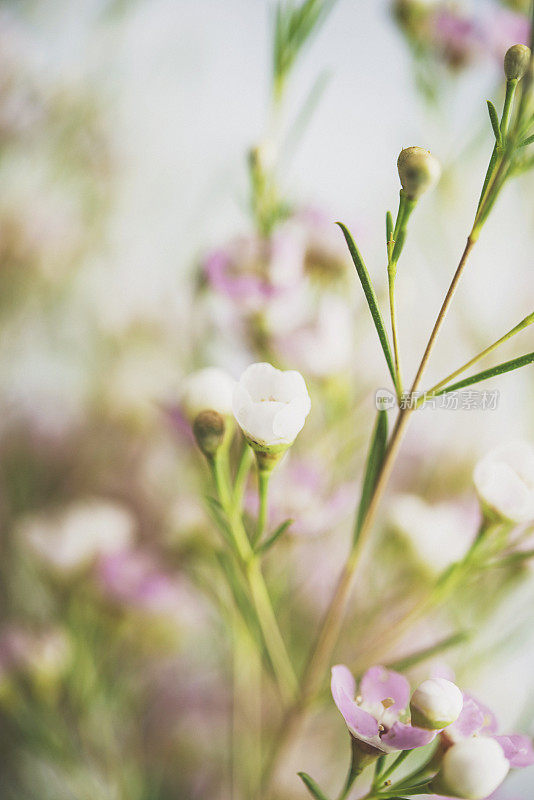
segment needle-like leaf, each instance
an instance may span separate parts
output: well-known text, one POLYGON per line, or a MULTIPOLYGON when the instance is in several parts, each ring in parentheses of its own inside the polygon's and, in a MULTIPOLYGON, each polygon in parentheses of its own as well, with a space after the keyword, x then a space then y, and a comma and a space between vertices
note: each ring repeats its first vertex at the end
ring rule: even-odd
POLYGON ((450 385, 436 392, 433 396, 438 396, 462 389, 466 387, 505 373, 515 370, 528 365, 534 363, 534 352, 532 352, 483 371, 456 383, 450 385))
POLYGON ((396 387, 396 380, 394 364, 390 345, 382 316, 378 304, 378 300, 365 264, 349 230, 343 223, 337 222, 344 235, 348 248, 362 286, 378 335, 384 354, 388 368, 394 384, 396 387))
POLYGON ((328 800, 327 796, 325 795, 317 784, 308 774, 303 772, 299 772, 298 775, 301 779, 311 795, 316 800, 328 800))
POLYGON ((491 123, 496 140, 499 145, 501 144, 502 140, 500 129, 500 125, 498 115, 494 105, 489 99, 487 103, 488 110, 491 123))
POLYGON ((358 540, 360 533, 375 487, 382 465, 387 446, 388 428, 388 423, 387 412, 384 410, 379 410, 377 416, 367 460, 365 474, 356 524, 354 534, 354 544, 358 540))

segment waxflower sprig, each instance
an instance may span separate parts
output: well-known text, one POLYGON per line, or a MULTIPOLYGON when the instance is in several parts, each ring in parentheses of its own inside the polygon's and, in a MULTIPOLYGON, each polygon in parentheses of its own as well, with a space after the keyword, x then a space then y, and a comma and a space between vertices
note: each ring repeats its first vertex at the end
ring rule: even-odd
MULTIPOLYGON (((421 683, 410 696, 410 687, 406 678, 400 673, 377 666, 370 668, 363 676, 358 687, 350 671, 343 664, 332 667, 331 689, 333 699, 347 726, 351 742, 351 761, 346 781, 337 800, 346 800, 356 779, 370 766, 375 764, 375 773, 369 790, 361 800, 378 800, 397 797, 412 797, 421 794, 447 796, 472 800, 484 800, 503 782, 511 767, 522 768, 534 764, 534 748, 530 738, 517 734, 499 736, 497 722, 491 710, 470 695, 462 692, 453 682, 442 677, 429 678, 421 683), (414 751, 434 743, 434 747, 413 771, 394 782, 392 776, 414 751), (386 757, 394 754, 395 758, 386 764, 386 757)), ((328 800, 327 795, 308 774, 298 773, 311 795, 316 800, 328 800)))
MULTIPOLYGON (((311 407, 311 402, 303 377, 296 371, 282 371, 265 362, 248 366, 237 383, 223 370, 211 367, 201 370, 185 379, 182 395, 182 408, 191 425, 197 443, 210 467, 217 496, 208 500, 210 509, 228 547, 245 579, 251 603, 254 609, 265 646, 283 696, 287 698, 295 695, 296 677, 279 628, 260 566, 261 557, 281 536, 289 525, 289 521, 282 524, 266 541, 261 541, 267 525, 268 485, 271 472, 294 441, 304 424, 311 407), (243 490, 250 464, 246 454, 251 449, 256 459, 259 500, 259 511, 256 531, 249 533, 243 522, 243 490), (230 450, 236 429, 235 420, 244 434, 244 448, 233 476, 230 466, 230 450)), ((227 572, 236 605, 242 609, 239 586, 232 582, 232 574, 227 572)))
MULTIPOLYGON (((363 485, 365 500, 362 513, 358 513, 352 547, 335 587, 305 668, 298 700, 285 715, 270 763, 272 771, 289 735, 285 732, 295 730, 295 720, 299 718, 317 691, 341 631, 343 620, 355 578, 358 564, 372 530, 382 497, 388 483, 406 430, 415 406, 409 404, 401 407, 391 434, 387 437, 387 424, 380 423, 380 415, 387 413, 379 410, 371 443, 363 485)), ((475 244, 503 185, 503 176, 509 178, 510 154, 516 150, 517 141, 511 133, 518 131, 519 122, 532 112, 532 83, 529 76, 532 70, 532 60, 530 56, 526 82, 522 82, 518 106, 512 103, 517 100, 516 93, 509 90, 509 99, 505 103, 501 120, 504 145, 490 161, 478 209, 459 262, 435 322, 409 392, 409 397, 415 397, 452 301, 475 244)), ((341 226, 363 288, 396 391, 399 396, 399 386, 395 368, 392 364, 392 352, 369 275, 359 251, 345 226, 341 226)), ((532 362, 532 357, 528 356, 506 365, 503 370, 514 369, 532 362)), ((388 216, 388 253, 392 246, 389 242, 392 224, 388 216)), ((521 78, 507 77, 507 81, 516 81, 516 89, 521 78)), ((444 586, 448 589, 451 584, 444 577, 444 586)), ((459 567, 454 576, 454 581, 460 572, 459 567)), ((363 491, 360 503, 361 509, 364 496, 363 491)))

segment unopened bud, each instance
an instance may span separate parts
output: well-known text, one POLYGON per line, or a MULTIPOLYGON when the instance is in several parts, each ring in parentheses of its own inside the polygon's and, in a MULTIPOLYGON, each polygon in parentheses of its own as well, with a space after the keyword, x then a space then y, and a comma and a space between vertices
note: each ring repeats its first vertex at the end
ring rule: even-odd
POLYGON ((507 80, 518 80, 522 78, 526 72, 528 68, 531 56, 531 51, 528 46, 521 44, 515 44, 508 49, 504 57, 504 72, 507 80))
POLYGON ((480 736, 461 741, 453 745, 445 752, 440 771, 432 783, 432 791, 438 794, 468 800, 483 800, 493 793, 505 779, 510 766, 499 743, 493 738, 485 736, 480 736))
POLYGON ((453 683, 443 678, 433 678, 424 681, 413 693, 410 705, 412 725, 422 728, 433 730, 441 730, 457 720, 463 708, 463 697, 459 688, 453 683))
POLYGON ((193 425, 193 432, 197 443, 200 449, 206 456, 210 456, 214 455, 222 443, 225 435, 226 425, 224 417, 216 411, 208 410, 200 413, 195 419, 193 425))
POLYGON ((441 173, 441 167, 437 160, 429 151, 417 146, 412 146, 402 150, 398 158, 397 164, 400 181, 405 194, 411 199, 416 199, 438 181, 441 173))

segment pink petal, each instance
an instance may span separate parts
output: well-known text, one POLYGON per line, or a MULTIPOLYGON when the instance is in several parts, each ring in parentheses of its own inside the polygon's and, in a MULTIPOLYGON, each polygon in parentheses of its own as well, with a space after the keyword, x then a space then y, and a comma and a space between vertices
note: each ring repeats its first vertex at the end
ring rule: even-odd
POLYGON ((336 695, 342 688, 351 699, 355 696, 356 688, 356 682, 350 670, 344 665, 335 665, 331 671, 331 689, 334 700, 337 703, 336 695))
POLYGON ((464 694, 464 702, 462 711, 456 722, 450 725, 446 731, 459 738, 467 738, 479 732, 482 728, 484 724, 484 714, 478 703, 474 699, 468 695, 464 694))
POLYGON ((484 735, 496 734, 498 729, 498 722, 492 710, 487 706, 472 696, 464 694, 464 704, 466 699, 466 698, 470 699, 477 707, 482 716, 482 724, 479 732, 486 734, 484 735))
POLYGON ((436 737, 436 731, 429 731, 406 724, 397 721, 388 732, 380 738, 382 743, 388 747, 397 750, 409 750, 429 744, 436 737))
POLYGON ((521 768, 534 764, 534 749, 532 741, 529 737, 518 734, 513 734, 508 736, 494 736, 495 740, 499 743, 512 767, 521 768))
POLYGON ((361 736, 367 738, 378 735, 378 722, 372 715, 362 710, 353 699, 355 691, 355 680, 346 666, 338 665, 332 668, 331 688, 334 701, 338 709, 342 715, 349 729, 357 738, 361 736))
POLYGON ((380 703, 388 698, 394 699, 394 703, 391 707, 392 710, 399 712, 407 707, 410 695, 410 687, 406 678, 399 673, 387 669, 381 666, 376 666, 369 669, 362 678, 360 689, 364 701, 371 704, 380 703))
POLYGON ((377 720, 370 714, 359 707, 356 702, 349 697, 343 689, 340 689, 336 704, 344 719, 351 733, 357 738, 361 738, 366 739, 378 736, 379 729, 377 720))

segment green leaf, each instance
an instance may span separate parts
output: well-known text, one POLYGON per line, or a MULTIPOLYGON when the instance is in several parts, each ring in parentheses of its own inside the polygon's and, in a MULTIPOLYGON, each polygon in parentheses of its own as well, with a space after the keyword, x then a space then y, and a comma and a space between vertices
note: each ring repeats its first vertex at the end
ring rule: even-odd
POLYGON ((219 501, 215 498, 210 496, 205 497, 210 515, 218 527, 226 542, 231 544, 232 540, 232 532, 221 505, 219 501))
POLYGON ((502 140, 500 129, 500 125, 498 115, 496 110, 492 102, 488 100, 487 104, 490 120, 496 140, 499 145, 501 144, 502 140))
POLYGON ((519 147, 524 147, 534 142, 534 134, 532 134, 520 143, 519 147))
POLYGON ((394 364, 391 349, 382 316, 378 305, 378 301, 367 269, 349 230, 343 223, 337 222, 344 235, 348 248, 362 286, 378 335, 384 354, 391 377, 396 387, 396 380, 394 364))
POLYGON ((298 775, 301 779, 312 796, 317 800, 328 800, 327 796, 324 794, 317 784, 308 774, 303 772, 299 772, 298 775))
POLYGON ((377 416, 367 460, 365 474, 360 502, 354 535, 354 545, 359 537, 364 520, 368 510, 375 487, 382 465, 387 446, 388 428, 388 419, 386 410, 379 410, 377 416))
POLYGON ((393 235, 394 227, 392 215, 390 211, 387 211, 386 216, 386 246, 388 262, 390 261, 394 244, 393 239, 393 235))
POLYGON ((513 371, 527 365, 534 363, 534 352, 530 353, 480 372, 459 382, 452 384, 436 392, 434 396, 438 396, 462 389, 466 387, 474 384, 508 372, 513 371))
POLYGON ((279 525, 271 536, 257 547, 256 552, 260 554, 263 554, 272 547, 275 543, 285 532, 290 526, 293 522, 293 519, 288 519, 279 525))

